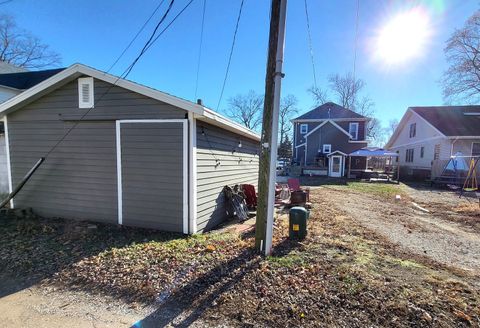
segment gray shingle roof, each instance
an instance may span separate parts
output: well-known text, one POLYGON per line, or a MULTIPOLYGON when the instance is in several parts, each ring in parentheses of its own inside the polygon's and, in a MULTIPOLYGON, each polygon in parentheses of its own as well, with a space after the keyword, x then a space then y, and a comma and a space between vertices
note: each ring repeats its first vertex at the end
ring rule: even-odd
POLYGON ((0 85, 22 90, 27 89, 43 81, 60 72, 66 68, 60 68, 58 69, 53 69, 38 71, 34 71, 20 72, 14 73, 0 74, 0 85))
POLYGON ((431 107, 409 107, 411 109, 431 124, 446 136, 480 136, 480 106, 433 106, 431 107), (479 114, 477 115, 468 115, 468 113, 473 114, 479 114))
POLYGON ((360 118, 365 119, 366 117, 352 111, 332 102, 328 102, 294 119, 296 120, 303 119, 336 119, 351 118, 358 119, 360 118))

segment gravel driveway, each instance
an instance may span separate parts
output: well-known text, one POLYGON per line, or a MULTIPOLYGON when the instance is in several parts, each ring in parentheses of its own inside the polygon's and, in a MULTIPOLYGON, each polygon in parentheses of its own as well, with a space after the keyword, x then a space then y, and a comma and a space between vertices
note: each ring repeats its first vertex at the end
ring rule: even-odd
MULTIPOLYGON (((407 250, 423 256, 426 256, 440 263, 476 273, 480 272, 480 234, 469 227, 443 218, 440 212, 425 212, 415 207, 410 200, 383 199, 367 193, 358 193, 345 188, 327 187, 319 188, 325 191, 325 201, 334 206, 344 211, 362 225, 378 233, 407 250)), ((425 207, 427 203, 438 204, 445 204, 446 199, 454 203, 456 197, 450 193, 432 192, 412 189, 408 190, 409 196, 425 207)))

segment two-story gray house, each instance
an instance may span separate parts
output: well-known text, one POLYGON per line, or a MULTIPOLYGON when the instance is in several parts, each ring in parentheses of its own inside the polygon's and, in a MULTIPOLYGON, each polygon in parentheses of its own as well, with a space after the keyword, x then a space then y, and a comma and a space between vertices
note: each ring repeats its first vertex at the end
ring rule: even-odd
MULTIPOLYGON (((344 176, 348 168, 348 154, 367 146, 366 135, 366 129, 369 118, 361 115, 332 102, 328 102, 292 120, 294 127, 293 152, 294 162, 302 166, 302 173, 310 175, 327 175, 333 177, 340 177, 344 176)), ((351 171, 366 170, 366 163, 365 158, 352 158, 351 163, 351 171)))

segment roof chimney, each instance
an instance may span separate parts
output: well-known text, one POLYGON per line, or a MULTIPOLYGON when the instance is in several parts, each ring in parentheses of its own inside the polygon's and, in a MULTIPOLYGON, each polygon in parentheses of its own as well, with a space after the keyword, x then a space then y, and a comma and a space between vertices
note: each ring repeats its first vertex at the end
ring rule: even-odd
POLYGON ((198 98, 197 100, 197 104, 203 106, 203 102, 202 99, 198 98))

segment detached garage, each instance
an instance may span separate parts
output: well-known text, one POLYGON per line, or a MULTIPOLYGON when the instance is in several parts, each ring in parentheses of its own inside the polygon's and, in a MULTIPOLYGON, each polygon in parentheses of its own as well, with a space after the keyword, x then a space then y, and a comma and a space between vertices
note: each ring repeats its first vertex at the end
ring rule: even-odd
POLYGON ((45 161, 11 203, 12 207, 30 207, 41 216, 97 221, 186 233, 194 233, 209 230, 227 218, 222 190, 224 185, 243 184, 257 184, 258 173, 259 136, 247 129, 202 106, 126 80, 121 79, 80 64, 75 64, 0 105, 0 114, 5 126, 10 192, 41 157, 46 157, 45 161))

